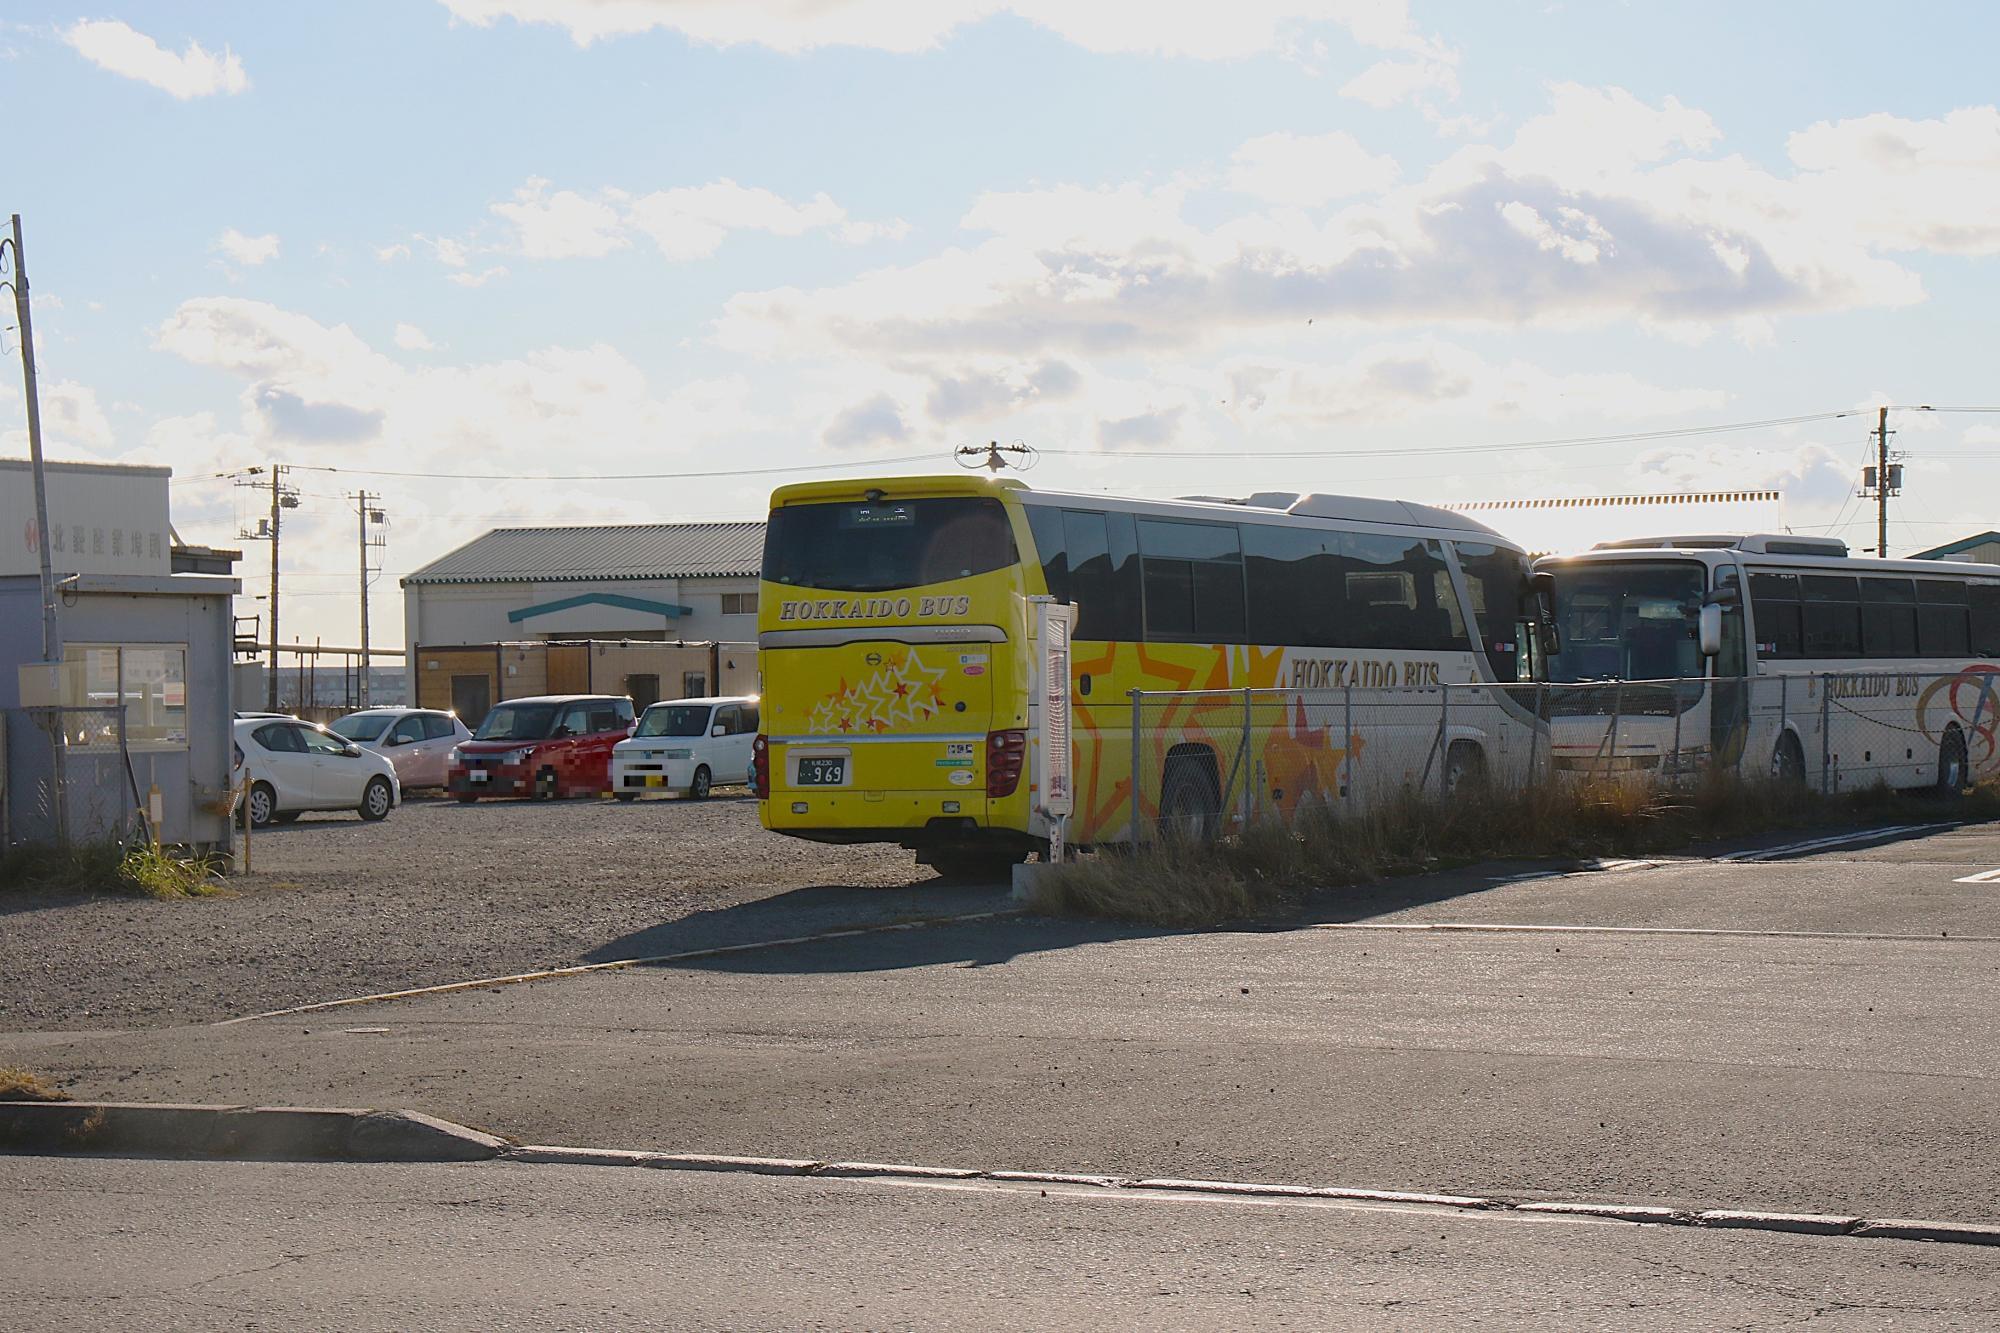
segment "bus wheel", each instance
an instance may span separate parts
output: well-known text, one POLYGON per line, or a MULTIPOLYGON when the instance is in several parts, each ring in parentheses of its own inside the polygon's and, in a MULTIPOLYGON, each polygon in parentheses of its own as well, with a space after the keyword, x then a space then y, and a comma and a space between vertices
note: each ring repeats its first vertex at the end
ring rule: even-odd
POLYGON ((1775 784, 1788 789, 1804 788, 1805 774, 1803 755, 1795 735, 1787 733, 1780 740, 1771 760, 1771 778, 1775 784))
POLYGON ((1193 754, 1170 756, 1163 776, 1158 821, 1162 841, 1193 844, 1211 842, 1219 831, 1220 819, 1219 798, 1215 782, 1201 756, 1193 754))
POLYGON ((1456 742, 1449 750, 1444 776, 1446 796, 1470 795, 1480 793, 1486 787, 1487 773, 1483 751, 1478 745, 1468 742, 1456 742))
POLYGON ((1936 784, 1937 794, 1947 797, 1956 797, 1962 794, 1966 785, 1967 748, 1963 732, 1955 725, 1947 729, 1939 750, 1936 784))

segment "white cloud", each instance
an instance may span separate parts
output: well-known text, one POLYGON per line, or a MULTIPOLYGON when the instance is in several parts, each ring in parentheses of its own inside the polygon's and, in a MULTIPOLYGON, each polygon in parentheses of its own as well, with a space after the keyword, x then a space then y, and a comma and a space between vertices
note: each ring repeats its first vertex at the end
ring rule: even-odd
POLYGON ((1400 171, 1394 158, 1370 153, 1345 132, 1336 131, 1316 136, 1275 133, 1248 140, 1234 152, 1228 180, 1232 189, 1276 203, 1306 207, 1319 206, 1338 198, 1380 193, 1394 183, 1400 171))
POLYGON ((2000 254, 2000 109, 1989 106, 1958 109, 1937 120, 1913 121, 1882 113, 1834 123, 1823 122, 1790 136, 1789 156, 1806 174, 1803 185, 1810 207, 1853 220, 1876 243, 1886 248, 1972 255, 2000 254))
MULTIPOLYGON (((93 388, 78 382, 64 379, 48 379, 39 384, 38 395, 44 448, 53 456, 76 455, 103 458, 116 452, 116 433, 93 388)), ((29 449, 25 425, 0 434, 0 453, 25 457, 29 449)), ((2 396, 11 403, 19 403, 19 394, 8 389, 2 396)))
POLYGON ((902 409, 892 397, 884 393, 850 405, 835 414, 822 432, 822 442, 831 448, 849 450, 907 443, 911 432, 904 420, 902 409))
POLYGON ((507 276, 509 271, 505 266, 495 265, 476 271, 465 269, 452 272, 446 275, 446 280, 465 288, 479 288, 493 280, 507 276))
POLYGON ((1202 59, 1233 59, 1292 48, 1303 26, 1331 23, 1346 28, 1358 43, 1382 49, 1430 53, 1436 46, 1412 27, 1404 0, 1238 0, 1231 4, 1161 4, 1143 0, 617 0, 441 0, 457 19, 484 27, 503 18, 562 26, 578 44, 660 29, 678 32, 692 41, 721 46, 753 43, 790 54, 829 45, 861 46, 896 52, 913 52, 935 47, 960 28, 1009 13, 1094 52, 1151 54, 1202 59))
POLYGON ((572 191, 549 192, 549 181, 532 177, 516 194, 514 202, 494 205, 492 211, 514 225, 518 252, 529 258, 548 259, 602 256, 627 245, 618 211, 610 203, 587 199, 572 191))
POLYGON ((275 234, 248 236, 231 227, 223 232, 212 247, 234 263, 246 266, 259 266, 278 256, 280 248, 280 238, 275 234))
MULTIPOLYGON (((1618 321, 1656 330, 1737 328, 1746 339, 1769 334, 1768 320, 1796 313, 1911 304, 1923 298, 1918 277, 1870 247, 1877 213, 1812 207, 1831 187, 1811 174, 1777 176, 1739 158, 1705 156, 1721 136, 1709 117, 1670 98, 1649 106, 1621 90, 1552 87, 1550 111, 1525 123, 1508 145, 1462 147, 1420 181, 1376 190, 1321 221, 1288 207, 1193 223, 1187 184, 1090 189, 1073 185, 980 197, 961 221, 974 242, 817 291, 783 289, 741 293, 728 302, 716 328, 722 345, 756 353, 1021 356, 1172 349, 1316 321, 1345 327, 1450 323, 1507 327, 1588 327, 1618 321)), ((1277 164, 1318 151, 1351 158, 1349 144, 1264 137, 1243 146, 1240 179, 1274 194, 1324 177, 1277 164)), ((1927 222, 1966 239, 1986 218, 1974 194, 1927 222)))
POLYGON ((378 261, 387 263, 409 258, 412 252, 409 246, 401 243, 393 243, 389 245, 375 248, 374 252, 378 261))
POLYGON ((143 82, 182 100, 219 93, 238 94, 251 86, 240 59, 225 46, 220 56, 209 52, 192 39, 178 57, 162 47, 152 38, 116 20, 85 20, 61 31, 62 40, 91 62, 112 73, 143 82))
POLYGON ((1386 59, 1371 66, 1342 86, 1340 94, 1378 109, 1421 100, 1426 94, 1435 93, 1448 98, 1455 97, 1459 89, 1454 61, 1439 58, 1386 59))
POLYGON ((845 210, 823 193, 802 204, 795 204, 768 190, 743 186, 726 179, 702 186, 654 192, 632 201, 628 214, 629 225, 650 238, 668 260, 681 261, 713 255, 730 232, 741 230, 760 231, 779 236, 798 236, 812 230, 839 228, 846 220, 845 210))
POLYGON ((436 346, 423 330, 411 324, 399 322, 395 326, 393 338, 396 346, 405 350, 420 351, 436 350, 436 346))

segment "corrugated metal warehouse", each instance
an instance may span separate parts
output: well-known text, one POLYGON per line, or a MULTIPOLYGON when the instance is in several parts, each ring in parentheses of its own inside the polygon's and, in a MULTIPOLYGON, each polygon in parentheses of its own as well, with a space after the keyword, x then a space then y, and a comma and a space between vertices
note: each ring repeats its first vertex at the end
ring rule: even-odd
POLYGON ((511 528, 492 531, 402 578, 412 702, 425 707, 453 708, 473 726, 495 701, 544 693, 589 692, 631 694, 637 703, 717 692, 752 692, 755 688, 756 598, 764 528, 762 522, 511 528))

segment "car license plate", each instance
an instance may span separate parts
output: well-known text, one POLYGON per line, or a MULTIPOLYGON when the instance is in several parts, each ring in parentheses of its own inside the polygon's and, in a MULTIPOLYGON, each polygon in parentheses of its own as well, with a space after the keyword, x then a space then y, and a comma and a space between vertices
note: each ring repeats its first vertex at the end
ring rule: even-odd
POLYGON ((469 782, 477 784, 488 782, 489 775, 486 771, 475 769, 468 772, 467 777, 469 782))
POLYGON ((845 778, 845 756, 826 757, 801 757, 797 762, 797 785, 802 787, 843 785, 845 778))

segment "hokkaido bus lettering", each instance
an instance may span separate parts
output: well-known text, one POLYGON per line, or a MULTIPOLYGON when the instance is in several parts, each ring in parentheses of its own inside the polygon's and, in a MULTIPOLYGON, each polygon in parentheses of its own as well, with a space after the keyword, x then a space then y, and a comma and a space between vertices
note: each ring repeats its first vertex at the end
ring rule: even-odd
POLYGON ((947 615, 967 615, 970 610, 970 598, 966 596, 926 596, 914 601, 910 597, 804 600, 783 601, 780 607, 779 621, 837 621, 947 615))
POLYGON ((1295 658, 1292 662, 1291 683, 1293 688, 1337 688, 1353 686, 1366 688, 1435 685, 1440 682, 1440 667, 1436 661, 1408 661, 1400 663, 1392 660, 1320 659, 1295 658))

